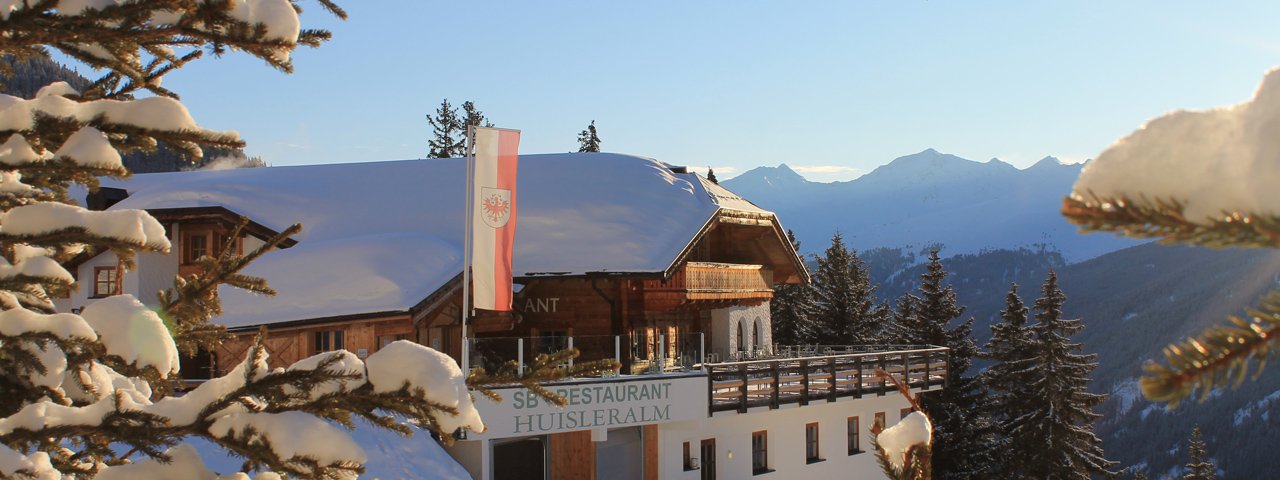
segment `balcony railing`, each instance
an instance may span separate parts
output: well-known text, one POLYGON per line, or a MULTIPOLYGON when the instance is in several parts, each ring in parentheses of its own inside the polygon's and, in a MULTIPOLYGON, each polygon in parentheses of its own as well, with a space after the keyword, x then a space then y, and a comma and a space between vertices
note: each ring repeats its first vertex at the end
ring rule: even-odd
POLYGON ((538 354, 548 354, 568 348, 576 348, 581 352, 579 357, 566 363, 566 367, 576 362, 610 359, 615 360, 626 367, 622 374, 637 374, 685 371, 700 368, 703 362, 705 345, 702 333, 683 333, 672 336, 660 335, 652 337, 610 335, 586 336, 481 337, 468 339, 471 366, 490 370, 514 360, 522 371, 535 360, 538 354))
POLYGON ((752 265, 706 262, 687 262, 666 281, 652 280, 645 282, 645 291, 650 292, 676 292, 691 300, 767 297, 772 295, 773 271, 761 265, 752 265))
MULTIPOLYGON (((948 349, 943 347, 918 347, 874 346, 861 348, 868 351, 815 356, 780 356, 768 359, 708 364, 704 365, 709 377, 709 413, 728 411, 747 412, 749 408, 766 406, 773 410, 784 404, 796 403, 803 405, 818 401, 833 402, 842 397, 860 398, 867 395, 883 395, 894 392, 893 385, 875 374, 876 370, 883 370, 911 388, 927 390, 943 386, 947 375, 948 349)), ((791 350, 799 355, 807 354, 807 350, 791 350)))

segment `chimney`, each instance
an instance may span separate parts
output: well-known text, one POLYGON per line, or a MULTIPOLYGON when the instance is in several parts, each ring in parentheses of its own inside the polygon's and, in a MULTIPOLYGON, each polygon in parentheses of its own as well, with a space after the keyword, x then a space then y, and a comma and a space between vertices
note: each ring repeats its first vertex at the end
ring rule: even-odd
POLYGON ((99 211, 105 210, 128 197, 129 193, 125 189, 109 187, 101 187, 95 192, 89 193, 86 199, 87 208, 90 210, 99 211))

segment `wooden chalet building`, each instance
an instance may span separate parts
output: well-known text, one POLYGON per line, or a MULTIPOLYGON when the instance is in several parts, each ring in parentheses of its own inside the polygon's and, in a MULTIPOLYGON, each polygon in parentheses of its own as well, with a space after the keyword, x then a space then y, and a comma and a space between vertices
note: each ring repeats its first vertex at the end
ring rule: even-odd
MULTIPOLYGON (((173 255, 141 254, 137 272, 121 272, 111 252, 78 261, 75 269, 79 279, 95 279, 59 303, 72 309, 103 295, 132 292, 146 303, 178 273, 189 273, 199 255, 216 253, 240 215, 252 221, 240 248, 250 248, 296 221, 305 228, 282 249, 259 260, 246 271, 265 277, 280 293, 272 298, 223 289, 225 315, 215 320, 241 335, 212 356, 218 373, 237 363, 260 326, 268 326, 272 366, 282 366, 322 351, 343 347, 364 357, 397 338, 413 340, 459 357, 464 181, 461 159, 320 165, 139 175, 119 185, 113 208, 149 209, 170 231, 173 255)), ((488 353, 513 358, 518 337, 528 338, 526 355, 569 345, 562 338, 575 337, 585 357, 604 358, 619 353, 628 371, 651 370, 659 357, 670 367, 703 362, 691 356, 699 333, 713 358, 729 359, 737 352, 771 348, 767 309, 774 284, 808 281, 805 266, 792 249, 775 215, 686 170, 644 158, 613 154, 522 155, 514 265, 517 287, 513 314, 484 314, 470 321, 480 363, 488 353)))
MULTIPOLYGON (((770 338, 769 304, 775 285, 808 282, 808 273, 774 214, 687 170, 647 158, 605 152, 520 156, 514 263, 514 313, 487 313, 469 320, 471 365, 484 366, 572 346, 583 351, 583 359, 616 358, 624 365, 620 376, 570 381, 550 386, 571 401, 564 409, 541 405, 517 387, 503 392, 508 402, 476 401, 489 430, 456 443, 449 453, 476 478, 735 478, 781 470, 822 477, 861 471, 879 474, 873 457, 864 453, 871 424, 896 421, 905 402, 872 373, 878 368, 897 373, 917 391, 942 387, 946 349, 808 348, 778 352, 770 338)), ((137 271, 123 272, 111 251, 78 259, 73 264, 81 289, 55 304, 68 311, 104 296, 130 293, 147 303, 178 274, 198 268, 192 260, 217 251, 242 215, 251 222, 233 248, 250 249, 294 222, 305 227, 281 249, 256 260, 244 273, 265 277, 279 294, 270 298, 223 287, 223 316, 215 318, 238 338, 183 366, 184 375, 221 374, 238 363, 260 328, 267 327, 271 366, 285 366, 316 353, 343 348, 365 357, 394 340, 408 339, 460 357, 464 215, 464 162, 456 158, 135 175, 129 181, 113 183, 90 203, 100 208, 146 208, 167 227, 174 249, 170 255, 139 254, 137 271)))

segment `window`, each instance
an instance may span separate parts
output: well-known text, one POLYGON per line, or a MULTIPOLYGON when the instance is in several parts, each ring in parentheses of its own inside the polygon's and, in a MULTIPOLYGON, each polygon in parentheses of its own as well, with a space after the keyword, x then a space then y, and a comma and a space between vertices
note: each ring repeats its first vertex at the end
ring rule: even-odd
POLYGON ((326 330, 315 332, 315 352, 321 352, 344 349, 344 330, 326 330))
POLYGON ((120 278, 118 265, 108 267, 95 267, 94 272, 94 298, 116 295, 120 293, 120 278))
POLYGON ((746 345, 744 341, 744 330, 741 320, 737 326, 737 351, 746 351, 746 345))
POLYGON ((877 412, 874 417, 873 426, 871 432, 875 435, 879 435, 880 432, 886 427, 885 422, 885 412, 877 412))
POLYGON ((684 471, 694 470, 693 461, 691 454, 691 447, 690 442, 685 441, 687 442, 683 442, 683 467, 684 471))
POLYGON ((379 349, 383 348, 393 342, 400 340, 407 340, 409 336, 408 334, 394 334, 392 335, 381 335, 377 336, 377 344, 379 349))
POLYGON ((806 436, 806 459, 807 463, 813 463, 823 461, 820 457, 819 428, 819 424, 815 422, 806 424, 805 428, 806 436))
POLYGON ((848 447, 848 454, 851 455, 861 453, 860 442, 860 432, 859 417, 855 416, 848 417, 847 431, 848 447))
POLYGON ((771 472, 768 467, 767 454, 767 431, 758 431, 752 433, 752 462, 753 474, 761 474, 771 472))
POLYGON ((759 330, 759 327, 757 323, 753 322, 752 325, 752 335, 753 343, 757 346, 761 346, 761 338, 759 330))
POLYGON ((185 263, 189 264, 193 264, 200 258, 209 254, 209 238, 206 232, 199 232, 187 236, 187 245, 185 263))

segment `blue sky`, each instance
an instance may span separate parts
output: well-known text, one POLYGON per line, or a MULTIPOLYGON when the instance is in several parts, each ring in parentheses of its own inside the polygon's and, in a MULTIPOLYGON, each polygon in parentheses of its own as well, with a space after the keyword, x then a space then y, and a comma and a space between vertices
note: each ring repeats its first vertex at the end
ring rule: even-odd
POLYGON ((424 118, 444 98, 475 101, 497 126, 522 129, 522 153, 575 151, 577 134, 594 118, 607 151, 645 155, 676 164, 714 166, 723 179, 756 166, 788 163, 815 181, 849 180, 897 157, 930 148, 980 161, 996 156, 1022 168, 1049 154, 1074 162, 1089 158, 1151 117, 1176 108, 1204 108, 1247 100, 1267 69, 1280 64, 1280 2, 786 2, 505 2, 345 1, 351 19, 338 22, 312 2, 304 2, 303 26, 329 28, 336 37, 328 45, 295 53, 296 74, 285 75, 241 54, 202 62, 165 77, 204 127, 239 131, 250 144, 247 150, 276 166, 425 157, 430 130, 424 118))

